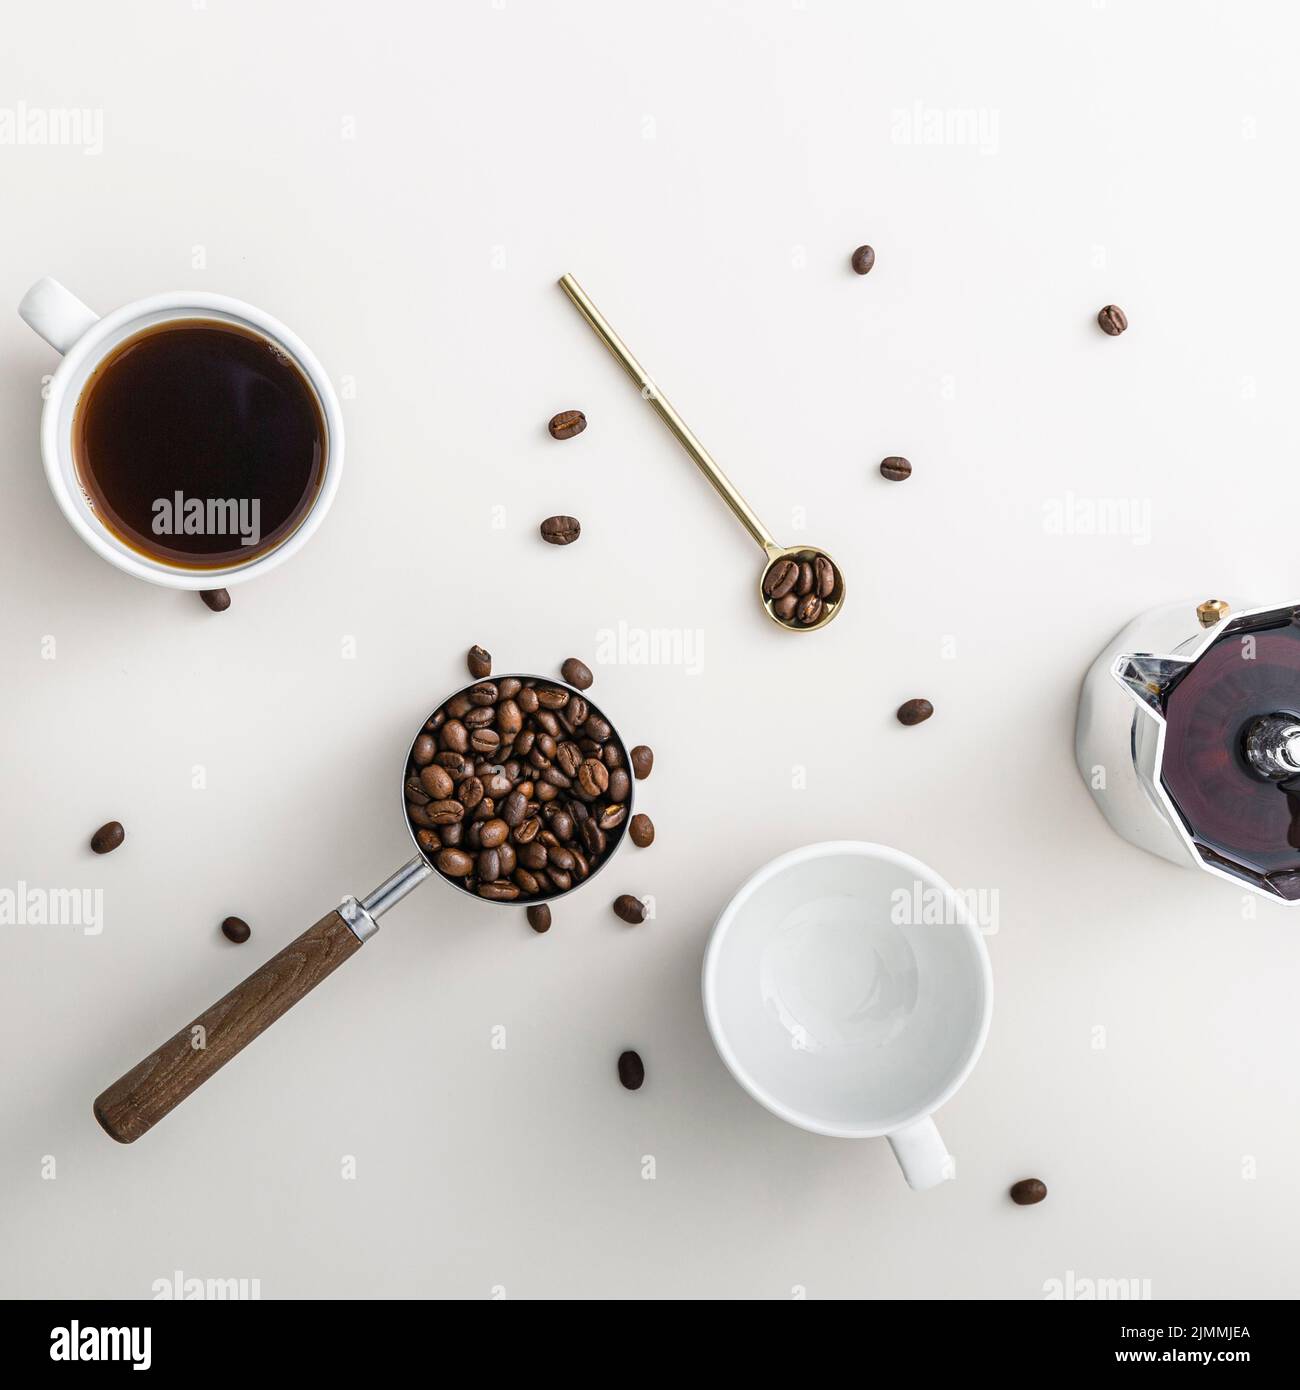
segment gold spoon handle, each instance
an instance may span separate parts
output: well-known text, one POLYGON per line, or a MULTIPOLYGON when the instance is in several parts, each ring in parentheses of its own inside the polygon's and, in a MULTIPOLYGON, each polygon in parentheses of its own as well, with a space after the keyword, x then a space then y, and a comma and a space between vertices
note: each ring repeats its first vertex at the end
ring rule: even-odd
POLYGON ((566 273, 558 283, 597 335, 639 388, 644 399, 649 402, 685 450, 757 543, 769 554, 779 548, 772 536, 668 400, 664 397, 648 374, 573 277, 566 273))

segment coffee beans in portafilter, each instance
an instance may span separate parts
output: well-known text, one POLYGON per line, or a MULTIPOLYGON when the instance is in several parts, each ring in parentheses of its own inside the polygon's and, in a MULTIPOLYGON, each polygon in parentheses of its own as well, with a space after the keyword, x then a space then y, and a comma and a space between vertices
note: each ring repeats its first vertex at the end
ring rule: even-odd
POLYGON ((92 850, 97 854, 106 854, 118 848, 124 841, 125 834, 124 829, 120 822, 110 821, 99 828, 92 837, 90 843, 92 850))
POLYGON ((566 515, 557 515, 546 518, 541 524, 539 528, 542 539, 551 545, 568 545, 577 540, 581 533, 581 526, 576 518, 566 515))
POLYGON ((842 580, 837 569, 828 556, 816 551, 803 551, 794 556, 776 560, 768 568, 763 577, 762 590, 765 601, 771 612, 783 625, 794 628, 814 626, 837 603, 842 592, 842 580))
MULTIPOLYGON (((492 901, 537 903, 565 892, 591 874, 614 849, 626 828, 632 780, 627 755, 607 719, 582 695, 542 679, 510 676, 478 682, 455 695, 433 714, 412 746, 404 784, 407 813, 420 848, 441 873, 469 891, 492 901)), ((540 932, 539 917, 529 923, 540 932)))
POLYGON ((467 667, 471 676, 477 680, 485 680, 491 673, 491 654, 479 645, 473 645, 467 653, 467 667))

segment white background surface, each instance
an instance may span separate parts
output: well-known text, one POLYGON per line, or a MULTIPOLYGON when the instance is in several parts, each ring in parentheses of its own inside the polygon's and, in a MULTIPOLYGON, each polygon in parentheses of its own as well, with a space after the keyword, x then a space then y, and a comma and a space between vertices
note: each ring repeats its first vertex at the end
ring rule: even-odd
POLYGON ((103 151, 2 146, 4 303, 50 272, 101 311, 160 289, 213 289, 261 304, 308 340, 345 394, 349 462, 336 508, 307 551, 211 616, 194 597, 133 582, 91 555, 59 517, 38 465, 40 385, 56 358, 13 314, 0 324, 2 760, 0 883, 104 888, 104 934, 6 926, 0 938, 0 1294, 148 1296, 159 1277, 258 1277, 264 1296, 792 1296, 1040 1297, 1051 1278, 1149 1278, 1154 1295, 1294 1295, 1300 1024, 1294 998, 1298 916, 1132 850, 1107 829, 1073 770, 1077 682, 1098 648, 1138 609, 1186 596, 1294 600, 1300 563, 1283 527, 1297 457, 1294 12, 1284 5, 1065 0, 1057 4, 623 3, 259 4, 23 5, 6 17, 0 105, 102 109, 103 151), (115 1147, 91 1120, 93 1095, 348 892, 365 893, 407 854, 395 783, 413 726, 463 675, 463 649, 481 641, 505 668, 550 670, 618 624, 702 633, 703 668, 602 666, 593 694, 659 761, 643 797, 660 835, 559 908, 549 936, 429 884, 389 916, 365 952, 142 1142, 115 1147), (698 970, 709 926, 735 887, 764 860, 801 842, 878 838, 923 858, 959 887, 998 890, 994 1022, 982 1063, 940 1117, 959 1178, 928 1195, 907 1191, 885 1143, 827 1140, 786 1127, 743 1095, 712 1052, 698 1000, 698 970), (802 641, 773 630, 752 599, 758 555, 553 285, 565 269, 578 276, 779 537, 824 544, 848 572, 849 602, 831 629, 802 641), (1151 537, 1051 535, 1044 519, 1069 496, 1150 504, 1151 537), (918 111, 980 114, 985 143, 907 144, 918 111), (631 932, 607 908, 618 891, 656 895, 657 921, 631 932), (578 546, 542 546, 536 522, 559 510, 584 520, 578 546), (127 825, 126 847, 97 861, 85 841, 110 816, 127 825), (588 412, 586 434, 557 445, 544 421, 567 406, 588 412), (647 1062, 642 1092, 620 1090, 613 1061, 629 1045, 647 1062), (1006 1186, 1034 1174, 1052 1189, 1041 1208, 1013 1208, 1006 1186), (913 694, 936 703, 930 724, 903 730, 891 712, 913 694), (1131 331, 1109 340, 1093 317, 1109 301, 1126 308, 1131 331), (884 484, 874 466, 892 452, 914 460, 909 484, 884 484), (253 923, 253 942, 235 949, 216 930, 230 912, 253 923), (879 256, 866 279, 846 265, 864 240, 879 256))

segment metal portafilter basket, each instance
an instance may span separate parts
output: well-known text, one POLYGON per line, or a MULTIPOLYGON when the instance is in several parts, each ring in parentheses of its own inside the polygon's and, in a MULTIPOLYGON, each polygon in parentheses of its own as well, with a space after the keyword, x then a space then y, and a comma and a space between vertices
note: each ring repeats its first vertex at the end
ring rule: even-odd
POLYGON ((819 630, 831 622, 842 608, 846 587, 842 572, 824 549, 807 546, 781 547, 594 304, 572 276, 565 274, 558 284, 621 366, 703 474, 767 557, 758 582, 758 596, 767 615, 785 631, 808 632, 819 630), (815 615, 803 620, 801 604, 816 598, 815 615), (816 566, 819 558, 826 562, 827 568, 816 566))
MULTIPOLYGON (((417 838, 417 831, 406 813, 405 782, 416 740, 426 731, 429 721, 423 721, 407 748, 398 788, 407 829, 417 853, 362 899, 348 897, 223 997, 109 1086, 94 1102, 94 1116, 111 1138, 129 1144, 143 1135, 354 954, 378 931, 378 919, 432 874, 455 891, 478 901, 516 908, 565 897, 596 877, 624 842, 635 804, 635 779, 630 777, 625 818, 610 834, 604 854, 586 878, 579 878, 567 889, 511 903, 481 896, 439 872, 417 838)), ((612 727, 609 741, 619 747, 626 767, 629 753, 615 725, 581 692, 591 711, 612 727)), ((581 694, 561 680, 517 673, 513 678, 581 694)), ((437 705, 436 711, 482 682, 473 681, 437 705)))

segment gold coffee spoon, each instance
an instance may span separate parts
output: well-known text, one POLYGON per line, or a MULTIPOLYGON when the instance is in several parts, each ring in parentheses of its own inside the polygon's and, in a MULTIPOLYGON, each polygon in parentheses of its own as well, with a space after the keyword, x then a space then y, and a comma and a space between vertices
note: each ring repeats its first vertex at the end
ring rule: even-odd
POLYGON ((639 388, 643 398, 647 400, 767 557, 758 585, 760 600, 769 617, 786 631, 810 632, 826 626, 841 610, 846 588, 842 573, 826 551, 810 546, 780 547, 776 541, 573 277, 567 273, 558 282, 580 313, 639 388))

